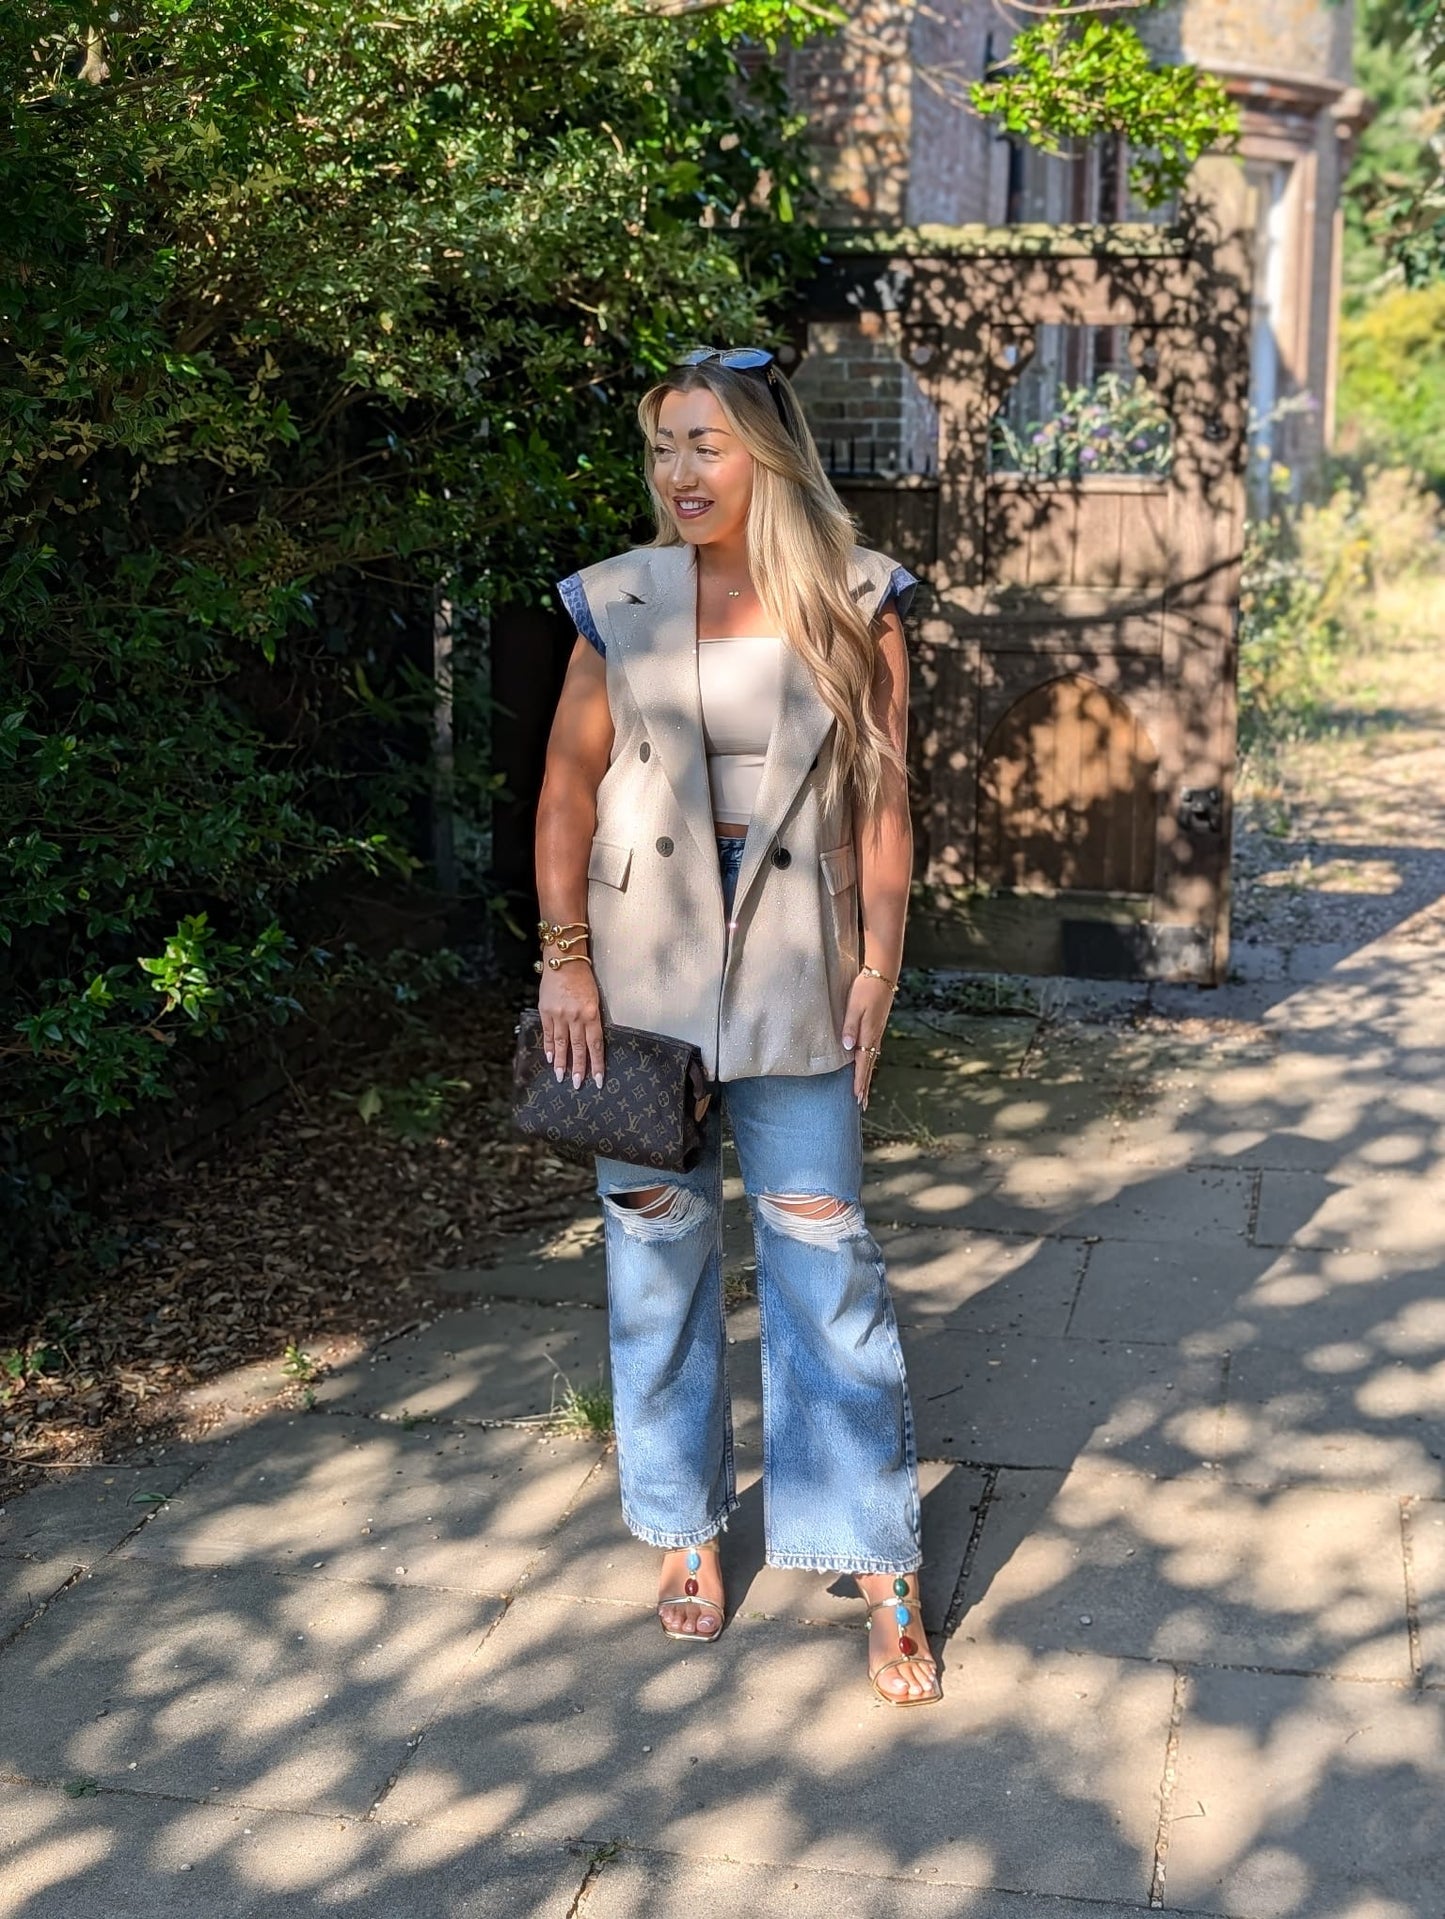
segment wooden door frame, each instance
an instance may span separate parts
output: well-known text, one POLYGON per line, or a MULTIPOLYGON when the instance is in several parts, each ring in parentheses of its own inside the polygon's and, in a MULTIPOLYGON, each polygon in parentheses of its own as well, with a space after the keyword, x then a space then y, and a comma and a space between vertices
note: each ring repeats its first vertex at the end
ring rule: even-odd
MULTIPOLYGON (((932 553, 902 554, 928 581, 914 640, 918 717, 934 773, 916 797, 921 859, 911 948, 921 957, 977 956, 982 916, 970 864, 977 809, 969 794, 990 723, 986 718, 991 662, 1038 647, 1064 658, 1124 661, 1151 653, 1157 662, 1150 732, 1160 765, 1156 890, 1142 913, 1138 898, 1118 900, 1118 924, 1145 923, 1136 943, 1138 972, 1214 983, 1225 977, 1229 935, 1229 851, 1234 779, 1236 637, 1248 407, 1251 225, 1248 187, 1236 163, 1214 157, 1198 164, 1177 223, 1083 228, 935 228, 841 236, 809 305, 818 318, 889 306, 899 314, 906 356, 941 419, 932 553), (1164 480, 1016 481, 988 472, 989 427, 1019 368, 1018 342, 1049 322, 1130 327, 1130 346, 1173 421, 1173 466, 1164 480), (1112 582, 1058 571, 1059 530, 1094 525, 1100 512, 1121 515, 1119 574, 1112 582), (1028 528, 1029 513, 1054 537, 1054 578, 1008 578, 1002 528, 1028 528), (1130 579, 1123 526, 1144 523, 1129 494, 1151 497, 1163 571, 1130 579)), ((1055 919, 1110 919, 1110 904, 1058 889, 1055 919)), ((860 496, 866 534, 886 518, 876 489, 860 496)), ((926 516, 893 500, 892 520, 919 530, 926 516)))

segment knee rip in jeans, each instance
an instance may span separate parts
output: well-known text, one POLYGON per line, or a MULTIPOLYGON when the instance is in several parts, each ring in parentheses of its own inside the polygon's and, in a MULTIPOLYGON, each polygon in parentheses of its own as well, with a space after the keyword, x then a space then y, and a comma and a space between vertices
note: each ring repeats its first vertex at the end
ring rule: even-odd
POLYGON ((708 1215, 708 1203, 702 1195, 680 1186, 656 1185, 603 1195, 604 1204, 619 1220, 625 1233, 637 1239, 662 1241, 680 1238, 700 1225, 708 1215))
POLYGON ((792 1238, 819 1245, 837 1245, 864 1232, 862 1206, 826 1195, 762 1194, 756 1200, 759 1216, 777 1231, 792 1238))

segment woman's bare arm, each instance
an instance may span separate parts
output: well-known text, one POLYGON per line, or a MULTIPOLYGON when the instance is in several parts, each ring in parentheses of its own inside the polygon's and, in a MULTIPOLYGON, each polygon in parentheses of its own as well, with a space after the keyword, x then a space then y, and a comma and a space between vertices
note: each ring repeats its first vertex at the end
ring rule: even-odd
MULTIPOLYGON (((856 835, 863 937, 863 962, 896 981, 901 965, 912 872, 913 844, 905 766, 884 763, 880 799, 868 817, 859 817, 856 835)), ((878 649, 873 688, 873 715, 904 761, 906 753, 908 705, 908 661, 901 621, 895 605, 890 604, 877 625, 878 649)), ((865 1103, 874 1058, 863 1049, 881 1044, 892 998, 891 988, 882 980, 860 975, 850 994, 844 1030, 844 1046, 855 1050, 855 1095, 865 1103)))
MULTIPOLYGON (((587 866, 596 823, 596 793, 609 761, 613 739, 604 660, 581 635, 576 641, 549 736, 544 778, 538 805, 535 847, 538 903, 543 919, 562 925, 587 920, 587 866)), ((570 1072, 576 1087, 589 1072, 600 1086, 605 1067, 599 998, 592 966, 579 963, 543 969, 539 993, 544 1047, 559 1082, 570 1072)))

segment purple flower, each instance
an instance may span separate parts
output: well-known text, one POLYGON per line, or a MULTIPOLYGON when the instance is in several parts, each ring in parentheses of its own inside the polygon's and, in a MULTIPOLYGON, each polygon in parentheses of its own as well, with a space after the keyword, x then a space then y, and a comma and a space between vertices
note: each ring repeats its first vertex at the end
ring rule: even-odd
POLYGON ((1098 456, 1096 450, 1090 447, 1085 447, 1080 454, 1080 462, 1086 464, 1091 464, 1096 462, 1098 456))

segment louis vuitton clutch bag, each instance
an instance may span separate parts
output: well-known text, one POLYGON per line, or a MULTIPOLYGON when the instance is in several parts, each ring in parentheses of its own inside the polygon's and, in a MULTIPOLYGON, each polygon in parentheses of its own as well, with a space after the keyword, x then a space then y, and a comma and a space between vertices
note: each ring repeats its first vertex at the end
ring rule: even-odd
POLYGON ((513 1125, 521 1135, 546 1141, 564 1158, 582 1162, 598 1155, 662 1171, 689 1172, 701 1154, 703 1122, 711 1099, 699 1049, 689 1042, 624 1026, 604 1024, 604 1079, 600 1088, 588 1077, 575 1089, 569 1075, 559 1082, 544 1055, 540 1011, 534 1006, 524 1009, 518 1026, 514 1066, 513 1125))

